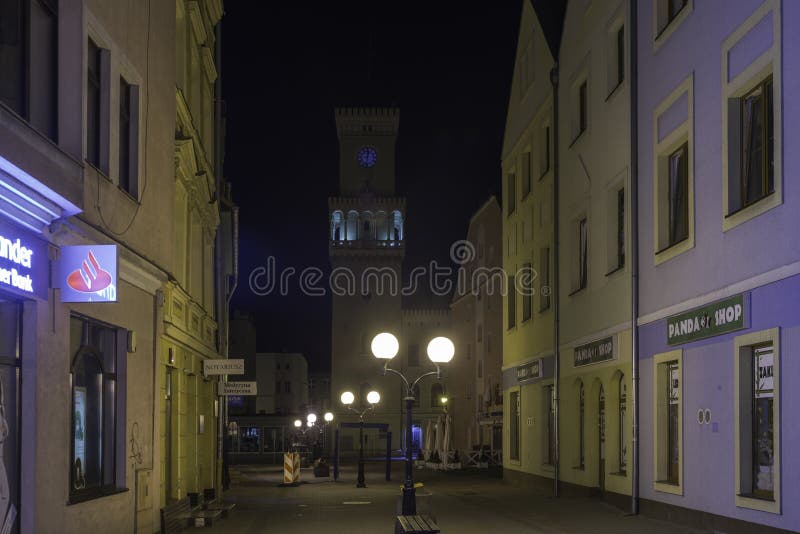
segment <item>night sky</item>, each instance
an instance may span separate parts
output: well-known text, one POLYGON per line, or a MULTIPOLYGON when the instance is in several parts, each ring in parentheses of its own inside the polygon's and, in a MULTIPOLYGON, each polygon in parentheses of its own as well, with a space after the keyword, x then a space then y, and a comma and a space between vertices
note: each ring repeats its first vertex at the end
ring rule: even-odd
MULTIPOLYGON (((232 308, 254 313, 258 330, 258 351, 300 351, 306 353, 311 373, 330 370, 330 297, 307 297, 293 284, 288 296, 255 296, 248 287, 249 273, 274 255, 277 268, 316 266, 329 273, 327 199, 338 191, 338 143, 334 119, 334 107, 399 106, 400 124, 397 152, 399 194, 407 197, 405 271, 435 259, 449 265, 449 244, 465 237, 470 216, 490 196, 500 193, 500 155, 522 3, 515 1, 479 5, 462 2, 328 3, 227 2, 223 26, 222 80, 227 119, 225 177, 233 183, 234 199, 240 207, 240 282, 232 308)), ((420 297, 415 305, 447 305, 420 297)))

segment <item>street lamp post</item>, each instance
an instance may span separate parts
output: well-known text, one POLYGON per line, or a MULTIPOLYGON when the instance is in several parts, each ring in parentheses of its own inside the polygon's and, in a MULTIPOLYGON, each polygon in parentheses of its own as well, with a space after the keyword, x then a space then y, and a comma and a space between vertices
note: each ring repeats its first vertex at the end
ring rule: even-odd
POLYGON ((364 470, 363 437, 364 419, 364 415, 369 411, 373 410, 375 406, 380 400, 380 394, 376 391, 371 391, 367 394, 366 398, 368 406, 364 408, 363 399, 361 404, 363 409, 360 411, 352 407, 355 397, 352 392, 348 391, 341 394, 341 402, 350 410, 359 415, 359 454, 358 469, 357 488, 366 488, 364 470))
POLYGON ((427 347, 427 355, 437 370, 423 373, 411 382, 402 372, 389 367, 389 363, 396 355, 399 349, 399 342, 393 334, 385 332, 376 335, 371 344, 372 353, 376 358, 386 360, 383 369, 383 374, 390 372, 399 376, 405 385, 406 389, 406 447, 406 470, 403 488, 402 515, 416 515, 416 506, 415 491, 413 478, 412 441, 412 409, 414 400, 414 388, 420 380, 428 376, 436 375, 437 379, 441 379, 441 369, 439 364, 451 361, 456 351, 451 340, 445 337, 437 337, 431 340, 427 347))

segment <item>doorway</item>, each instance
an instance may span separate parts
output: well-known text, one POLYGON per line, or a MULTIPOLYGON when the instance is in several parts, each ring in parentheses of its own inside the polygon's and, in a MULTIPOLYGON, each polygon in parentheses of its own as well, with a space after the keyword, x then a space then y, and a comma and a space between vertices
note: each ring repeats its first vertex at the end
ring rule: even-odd
POLYGON ((171 502, 172 496, 172 439, 172 370, 168 366, 166 370, 165 389, 165 453, 164 457, 165 461, 164 474, 164 488, 167 502, 171 502))
POLYGON ((604 493, 605 471, 605 396, 603 388, 601 384, 599 394, 598 416, 599 430, 599 463, 598 484, 601 495, 604 493))

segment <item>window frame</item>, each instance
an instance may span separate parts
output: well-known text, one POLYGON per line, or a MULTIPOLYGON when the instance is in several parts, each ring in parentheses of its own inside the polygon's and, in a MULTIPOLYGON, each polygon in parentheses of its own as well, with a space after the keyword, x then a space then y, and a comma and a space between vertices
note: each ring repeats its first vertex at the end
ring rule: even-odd
POLYGON ((687 0, 681 9, 674 13, 670 19, 668 12, 670 0, 653 0, 652 9, 653 49, 654 54, 659 49, 681 25, 693 10, 694 0, 687 0), (663 10, 667 20, 661 24, 662 20, 658 15, 663 10))
POLYGON ((775 327, 734 337, 733 363, 734 367, 734 441, 735 445, 734 460, 734 495, 736 507, 761 511, 776 514, 782 514, 781 487, 781 424, 780 414, 781 384, 780 380, 781 364, 780 328, 775 327), (752 348, 772 344, 773 364, 773 446, 774 450, 773 469, 773 500, 742 492, 743 468, 752 466, 752 456, 746 453, 751 449, 742 442, 752 440, 752 433, 748 432, 743 436, 743 429, 752 428, 752 423, 743 423, 743 419, 752 417, 752 348))
POLYGON ((515 213, 516 209, 516 175, 514 171, 512 171, 507 173, 507 194, 506 196, 508 204, 507 209, 507 216, 509 217, 515 213))
POLYGON ((507 276, 507 296, 506 294, 507 304, 506 308, 507 316, 507 329, 512 331, 516 326, 516 296, 515 275, 511 274, 507 276))
POLYGON ((658 354, 653 357, 653 456, 653 487, 655 491, 683 496, 683 454, 684 450, 683 441, 683 388, 684 384, 682 358, 682 349, 658 354), (666 443, 669 425, 668 414, 668 401, 664 402, 666 398, 665 387, 669 387, 668 382, 669 376, 662 373, 668 369, 668 365, 673 362, 677 363, 679 380, 678 421, 678 480, 677 484, 667 482, 666 475, 668 471, 669 451, 666 443))
POLYGON ((772 0, 767 0, 747 19, 726 38, 721 47, 722 177, 722 228, 725 232, 783 204, 782 169, 783 156, 782 133, 782 49, 777 43, 782 43, 781 11, 779 3, 772 0), (774 191, 747 205, 742 202, 741 175, 742 142, 740 130, 741 116, 739 101, 764 81, 772 78, 772 90, 773 112, 772 116, 773 136, 773 155, 774 159, 773 176, 774 191), (756 26, 767 16, 772 16, 773 44, 731 79, 729 75, 729 52, 756 26))

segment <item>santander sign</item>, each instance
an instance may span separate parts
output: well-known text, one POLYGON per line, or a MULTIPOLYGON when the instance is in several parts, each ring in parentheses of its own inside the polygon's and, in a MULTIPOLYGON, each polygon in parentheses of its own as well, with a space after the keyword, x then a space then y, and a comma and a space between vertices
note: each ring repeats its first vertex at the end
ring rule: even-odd
POLYGON ((92 250, 89 250, 87 256, 83 261, 81 266, 69 274, 67 278, 67 283, 73 290, 84 293, 92 293, 100 291, 107 288, 112 282, 112 277, 110 273, 102 268, 92 250))

